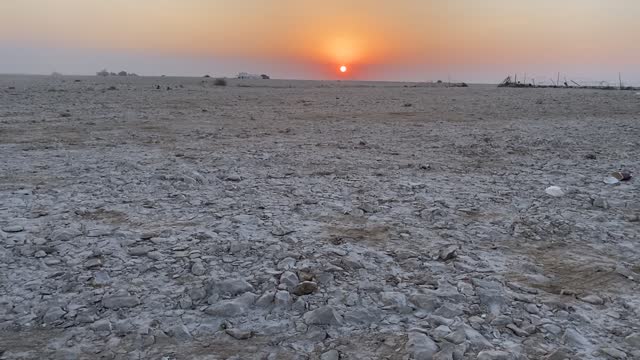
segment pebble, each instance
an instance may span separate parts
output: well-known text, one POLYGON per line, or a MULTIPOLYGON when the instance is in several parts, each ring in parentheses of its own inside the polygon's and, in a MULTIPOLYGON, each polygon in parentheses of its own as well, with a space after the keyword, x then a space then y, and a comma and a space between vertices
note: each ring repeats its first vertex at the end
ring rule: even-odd
POLYGON ((254 290, 253 286, 243 279, 229 279, 214 283, 211 287, 211 292, 217 293, 223 296, 236 296, 236 295, 248 292, 253 292, 254 290))
POLYGON ((283 308, 287 308, 291 306, 292 300, 290 295, 288 291, 283 290, 281 291, 277 291, 274 297, 274 303, 276 307, 283 308))
POLYGON ((590 341, 584 337, 584 336, 574 329, 566 329, 563 335, 562 339, 565 344, 580 347, 585 347, 591 345, 590 341))
POLYGON ((56 322, 62 318, 66 313, 62 308, 58 306, 54 306, 54 307, 49 308, 45 314, 43 315, 43 319, 42 319, 45 324, 52 324, 56 322))
POLYGON ((43 258, 47 256, 46 252, 42 250, 37 251, 34 255, 34 257, 39 258, 43 258))
POLYGON ((632 333, 625 338, 625 342, 630 346, 633 348, 638 349, 640 349, 640 333, 632 333))
POLYGON ((226 181, 234 182, 238 182, 242 181, 242 177, 238 174, 234 173, 229 173, 225 178, 226 181))
POLYGON ((441 306, 441 303, 437 296, 433 295, 423 294, 414 294, 409 297, 409 301, 418 309, 427 311, 428 312, 432 312, 441 306))
POLYGON ((8 225, 10 226, 6 226, 2 227, 2 231, 6 232, 7 233, 18 233, 24 231, 24 227, 21 225, 8 225))
POLYGON ((286 289, 292 290, 299 282, 298 276, 293 272, 289 271, 286 271, 281 275, 280 279, 280 283, 284 285, 285 285, 286 289))
POLYGON ((320 360, 339 360, 340 355, 338 351, 336 350, 330 350, 326 352, 325 352, 320 356, 320 360))
POLYGON ((102 303, 104 307, 111 309, 129 308, 134 307, 140 304, 140 302, 138 298, 134 296, 126 295, 112 295, 108 296, 103 296, 102 303))
POLYGON ((194 262, 191 268, 191 272, 193 275, 200 276, 204 275, 206 272, 206 270, 204 266, 201 262, 194 262))
POLYGON ((458 247, 457 245, 451 245, 440 249, 439 254, 438 256, 440 260, 445 261, 453 259, 458 256, 457 255, 458 247))
POLYGON ((319 308, 305 313, 303 317, 306 324, 311 325, 341 325, 343 318, 330 306, 323 306, 319 308))
POLYGON ((529 336, 529 333, 515 325, 516 324, 509 324, 505 327, 510 330, 516 335, 520 337, 525 337, 529 336))
POLYGON ((168 334, 173 338, 183 341, 190 340, 192 337, 192 335, 184 324, 177 324, 168 329, 168 334))
POLYGON ((243 330, 235 328, 229 328, 231 329, 226 329, 225 332, 232 337, 238 340, 246 340, 252 337, 253 336, 253 332, 248 330, 243 330))
POLYGON ((87 269, 91 269, 96 268, 102 266, 102 261, 98 258, 91 258, 85 262, 84 267, 87 269))
POLYGON ((239 315, 245 312, 247 308, 246 304, 239 302, 235 300, 228 300, 219 302, 206 308, 204 312, 210 315, 224 317, 234 317, 239 315))
POLYGON ((477 360, 511 360, 515 358, 509 353, 504 351, 494 350, 485 350, 478 353, 477 360))
POLYGON ((411 332, 408 336, 408 340, 405 346, 405 351, 411 355, 413 360, 432 360, 434 355, 438 352, 439 347, 430 337, 423 333, 419 332, 411 332))
POLYGON ((600 349, 601 352, 609 356, 610 358, 622 360, 627 359, 627 354, 624 352, 615 348, 607 347, 605 347, 600 349))
POLYGON ((550 195, 554 197, 560 197, 564 195, 564 192, 560 187, 556 186, 551 186, 547 188, 546 187, 545 192, 549 195, 550 195))
POLYGON ((466 340, 466 336, 464 330, 461 328, 457 330, 450 333, 444 337, 445 340, 454 344, 461 344, 466 340))
POLYGON ((309 295, 315 292, 318 288, 318 287, 317 283, 310 281, 304 281, 296 285, 296 286, 293 290, 293 294, 297 296, 300 296, 309 295))
POLYGON ((595 305, 602 305, 604 304, 604 300, 600 297, 596 295, 589 295, 582 297, 579 299, 587 303, 595 305))
POLYGON ((93 277, 92 282, 94 286, 105 286, 111 283, 111 279, 107 272, 103 271, 96 271, 93 277))
POLYGON ((452 331, 449 327, 444 325, 441 325, 439 326, 433 330, 433 336, 437 339, 441 339, 452 332, 452 331))
POLYGON ((102 319, 104 320, 100 320, 96 321, 90 325, 90 327, 93 331, 100 332, 111 332, 112 330, 112 326, 111 322, 107 319, 102 319))
POLYGON ((130 247, 128 251, 131 256, 144 256, 154 250, 155 249, 149 246, 143 245, 142 246, 130 247))
POLYGON ((70 229, 58 229, 56 230, 55 230, 50 234, 49 239, 54 242, 65 241, 69 241, 73 239, 81 234, 79 231, 70 229))

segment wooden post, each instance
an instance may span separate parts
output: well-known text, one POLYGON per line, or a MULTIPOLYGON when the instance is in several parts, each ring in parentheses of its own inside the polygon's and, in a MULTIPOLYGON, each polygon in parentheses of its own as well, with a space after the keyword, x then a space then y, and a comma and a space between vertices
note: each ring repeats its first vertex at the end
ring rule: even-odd
POLYGON ((621 78, 621 73, 619 73, 619 82, 620 90, 622 90, 623 86, 621 78))
POLYGON ((559 86, 559 78, 560 74, 558 71, 557 77, 556 86, 559 86))

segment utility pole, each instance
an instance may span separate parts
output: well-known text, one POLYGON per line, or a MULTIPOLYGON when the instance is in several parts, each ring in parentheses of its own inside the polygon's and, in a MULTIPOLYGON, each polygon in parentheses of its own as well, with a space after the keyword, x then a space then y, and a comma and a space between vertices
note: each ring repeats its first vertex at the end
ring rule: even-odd
POLYGON ((619 71, 619 82, 620 90, 624 89, 623 88, 623 84, 621 78, 621 74, 619 71))

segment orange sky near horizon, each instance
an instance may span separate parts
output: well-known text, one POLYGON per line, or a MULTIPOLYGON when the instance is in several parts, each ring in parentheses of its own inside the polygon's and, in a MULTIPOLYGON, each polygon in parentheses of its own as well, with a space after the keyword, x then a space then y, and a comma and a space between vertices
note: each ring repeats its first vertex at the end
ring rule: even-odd
POLYGON ((337 66, 346 64, 355 69, 361 64, 427 65, 504 64, 515 65, 536 62, 546 64, 562 63, 599 64, 640 63, 640 49, 636 38, 640 30, 640 1, 634 0, 482 0, 393 0, 327 0, 321 1, 269 0, 4 0, 0 2, 0 42, 120 51, 132 50, 191 56, 223 56, 259 59, 284 59, 301 63, 337 66))

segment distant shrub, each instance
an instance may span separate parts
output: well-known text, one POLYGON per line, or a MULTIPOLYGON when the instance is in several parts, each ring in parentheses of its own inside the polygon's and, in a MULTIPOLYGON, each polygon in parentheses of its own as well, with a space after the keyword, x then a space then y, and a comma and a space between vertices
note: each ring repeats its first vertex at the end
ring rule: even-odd
POLYGON ((109 72, 105 69, 102 70, 96 73, 97 76, 109 76, 109 72))
POLYGON ((126 76, 129 74, 125 71, 121 71, 117 74, 120 76, 126 76))
POLYGON ((438 84, 442 84, 443 83, 442 80, 437 80, 437 81, 438 84))
POLYGON ((210 75, 206 74, 208 75, 204 75, 204 78, 210 78, 210 75))
POLYGON ((227 82, 226 79, 219 78, 215 80, 214 85, 217 86, 227 86, 227 82))

